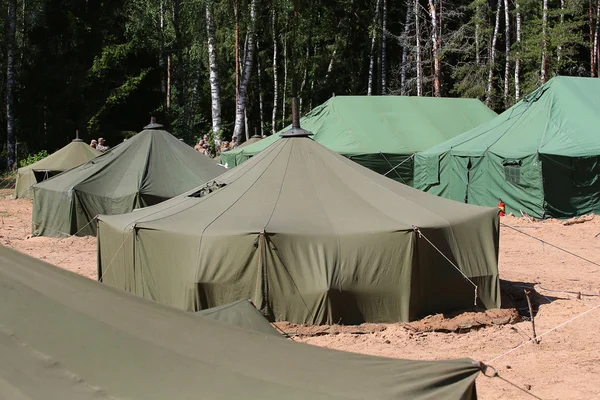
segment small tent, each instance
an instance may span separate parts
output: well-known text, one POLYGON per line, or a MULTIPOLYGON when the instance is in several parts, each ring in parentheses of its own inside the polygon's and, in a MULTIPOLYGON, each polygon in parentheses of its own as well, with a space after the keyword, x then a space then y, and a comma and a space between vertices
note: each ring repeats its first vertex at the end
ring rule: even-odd
POLYGON ((456 399, 473 400, 477 398, 475 382, 481 364, 469 359, 426 361, 401 360, 347 353, 299 343, 262 333, 239 328, 166 307, 115 289, 0 246, 0 378, 0 397, 4 399, 59 400, 127 399, 132 400, 197 399, 325 400, 330 399, 456 399))
POLYGON ((81 140, 77 138, 67 145, 41 160, 32 164, 18 169, 15 189, 14 198, 32 198, 32 186, 36 183, 80 165, 96 157, 102 153, 96 150, 81 140))
POLYGON ((499 223, 497 209, 466 205, 427 194, 382 176, 329 150, 307 137, 283 137, 263 152, 205 185, 158 205, 123 215, 100 216, 98 226, 99 276, 105 283, 184 310, 195 311, 249 298, 269 319, 314 324, 408 321, 429 314, 473 307, 475 291, 479 307, 496 308, 500 303, 497 263, 499 223), (459 271, 443 258, 448 257, 459 271))
POLYGON ((151 124, 146 129, 96 158, 76 168, 34 186, 33 218, 33 234, 54 237, 75 234, 82 236, 96 234, 96 224, 92 222, 97 214, 116 214, 129 212, 138 208, 156 204, 187 191, 217 176, 226 170, 209 157, 199 153, 161 128, 160 124, 151 124))
MULTIPOLYGON (((497 115, 477 99, 442 98, 398 96, 336 96, 314 109, 301 119, 301 126, 314 133, 314 140, 331 150, 343 155, 368 168, 405 184, 412 184, 413 174, 412 155, 445 141, 493 118, 497 115)), ((277 134, 266 138, 257 143, 221 154, 220 162, 229 168, 237 166, 274 143, 287 128, 277 134)))
POLYGON ((415 156, 415 187, 433 194, 463 202, 494 207, 502 198, 508 211, 521 216, 521 211, 537 218, 551 217, 566 218, 600 211, 600 79, 572 77, 555 77, 491 121, 415 156))
POLYGON ((234 326, 240 327, 249 330, 279 337, 283 337, 281 333, 270 324, 269 322, 249 300, 241 300, 232 303, 203 310, 196 312, 197 315, 234 326))

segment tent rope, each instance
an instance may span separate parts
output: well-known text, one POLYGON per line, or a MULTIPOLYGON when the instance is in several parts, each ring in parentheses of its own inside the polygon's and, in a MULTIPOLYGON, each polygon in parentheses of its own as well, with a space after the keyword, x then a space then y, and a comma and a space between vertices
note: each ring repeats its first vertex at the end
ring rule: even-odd
MULTIPOLYGON (((600 303, 591 308, 552 328, 540 335, 538 335, 536 340, 538 340, 542 337, 560 328, 593 311, 600 308, 600 303)), ((485 363, 488 364, 497 360, 519 349, 529 343, 535 340, 534 338, 526 341, 508 351, 493 358, 485 363)))
POLYGON ((474 305, 477 306, 478 287, 459 267, 453 262, 438 248, 426 237, 418 227, 413 225, 413 230, 418 233, 419 238, 423 238, 440 254, 469 282, 474 286, 474 305))
POLYGON ((546 241, 514 227, 501 222, 501 226, 511 229, 522 234, 540 242, 543 244, 548 245, 554 248, 564 252, 573 256, 596 266, 600 267, 600 263, 595 262, 579 255, 558 246, 550 243, 546 241))
POLYGON ((127 234, 123 240, 121 244, 113 256, 107 267, 102 271, 102 275, 99 275, 98 280, 100 282, 102 282, 102 280, 113 264, 114 261, 119 253, 123 247, 124 243, 126 242, 128 238, 134 230, 136 228, 132 228, 127 234))
POLYGON ((60 242, 78 235, 81 232, 88 226, 96 220, 98 219, 99 215, 99 214, 92 218, 92 219, 76 232, 74 234, 70 234, 51 228, 46 225, 38 223, 32 223, 37 227, 43 227, 53 232, 58 233, 65 236, 66 237, 61 238, 58 242, 60 242))
POLYGON ((541 398, 535 395, 529 391, 499 375, 497 369, 490 365, 480 362, 475 362, 479 367, 483 375, 488 378, 498 378, 519 390, 536 399, 541 400, 541 398), (492 370, 491 374, 488 374, 488 370, 492 370))
MULTIPOLYGON (((395 168, 389 161, 382 152, 378 153, 383 157, 386 162, 387 162, 388 166, 392 168, 390 171, 394 171, 403 184, 407 184, 406 183, 402 177, 398 172, 399 171, 395 171, 395 168)), ((402 163, 408 159, 408 158, 404 160, 403 161, 402 163)), ((397 168, 399 166, 398 164, 397 168)))
MULTIPOLYGON (((388 174, 396 169, 402 165, 407 161, 414 158, 415 154, 414 153, 412 154, 397 165, 385 173, 384 172, 383 176, 387 176, 388 174)), ((389 162, 388 160, 388 164, 390 164, 389 162)))

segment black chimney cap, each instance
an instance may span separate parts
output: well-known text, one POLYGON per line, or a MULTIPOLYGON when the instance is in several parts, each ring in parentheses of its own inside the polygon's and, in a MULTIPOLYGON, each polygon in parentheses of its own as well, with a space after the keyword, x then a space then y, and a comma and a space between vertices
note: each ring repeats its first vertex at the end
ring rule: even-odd
POLYGON ((147 125, 143 128, 144 130, 149 129, 158 129, 163 128, 163 125, 156 123, 156 119, 155 117, 151 117, 151 119, 150 124, 147 125))
POLYGON ((80 131, 76 130, 76 138, 71 141, 74 142, 83 142, 83 140, 79 138, 79 132, 80 131))
POLYGON ((279 135, 283 138, 296 137, 308 137, 314 134, 309 131, 302 129, 300 125, 300 121, 299 114, 297 106, 297 101, 295 97, 291 98, 292 106, 292 127, 287 131, 279 135))

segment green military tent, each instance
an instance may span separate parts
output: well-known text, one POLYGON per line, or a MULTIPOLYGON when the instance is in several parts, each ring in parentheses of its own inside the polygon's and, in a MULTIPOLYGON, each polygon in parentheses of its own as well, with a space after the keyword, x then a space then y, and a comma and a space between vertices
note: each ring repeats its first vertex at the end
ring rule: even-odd
POLYGON ((33 219, 33 234, 54 237, 75 234, 82 236, 96 234, 95 216, 99 214, 117 214, 129 212, 137 208, 153 205, 187 191, 215 177, 226 170, 209 157, 199 153, 161 128, 160 124, 151 124, 143 131, 96 158, 78 167, 38 184, 34 185, 33 219))
POLYGON ((166 307, 129 294, 58 268, 4 247, 0 247, 0 389, 0 399, 59 400, 125 399, 134 400, 199 399, 261 399, 265 400, 298 399, 407 399, 473 400, 477 398, 475 383, 480 364, 468 359, 429 361, 398 360, 341 352, 298 343, 263 333, 242 329, 166 307))
POLYGON ((474 285, 478 286, 478 305, 489 308, 499 307, 500 299, 497 264, 499 223, 497 209, 466 205, 424 193, 378 174, 331 151, 306 137, 283 137, 263 152, 205 185, 158 205, 123 215, 100 216, 98 225, 99 277, 105 283, 184 310, 195 311, 249 298, 269 319, 311 324, 407 321, 433 313, 474 307, 474 285), (455 269, 444 256, 461 270, 455 269))
MULTIPOLYGON (((416 152, 425 150, 493 118, 497 115, 477 99, 465 99, 395 96, 336 96, 311 111, 301 119, 302 127, 314 133, 314 140, 333 151, 343 155, 364 166, 398 181, 410 185, 413 177, 412 156, 416 152)), ((240 164, 269 146, 279 138, 280 132, 257 143, 221 154, 220 162, 230 168, 240 164)))
POLYGON ((507 211, 521 216, 521 211, 537 218, 551 217, 564 218, 600 211, 600 79, 569 77, 555 77, 512 107, 491 121, 415 156, 415 187, 448 198, 477 205, 494 206, 502 199, 506 203, 507 211))
POLYGON ((79 139, 75 139, 70 143, 62 148, 41 160, 32 164, 18 169, 14 197, 17 198, 32 198, 32 186, 36 183, 49 178, 60 173, 80 165, 100 155, 101 153, 79 139))
POLYGON ((196 312, 196 314, 205 318, 209 318, 218 321, 234 326, 274 336, 283 337, 280 332, 269 323, 269 322, 249 300, 242 300, 231 303, 196 312))

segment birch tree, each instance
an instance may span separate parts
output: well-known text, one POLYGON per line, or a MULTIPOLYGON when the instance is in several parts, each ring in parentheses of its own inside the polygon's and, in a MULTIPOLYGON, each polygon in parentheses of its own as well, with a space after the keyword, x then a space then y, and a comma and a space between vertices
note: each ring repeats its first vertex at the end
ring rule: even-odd
POLYGON ((542 19, 542 37, 541 60, 541 65, 540 78, 541 84, 545 83, 547 79, 547 52, 548 48, 547 43, 547 38, 548 10, 548 0, 543 0, 542 19))
POLYGON ((239 93, 236 106, 235 122, 233 135, 238 138, 239 143, 244 126, 244 118, 246 106, 246 99, 249 80, 251 75, 255 48, 256 18, 256 6, 257 0, 252 0, 250 4, 250 19, 249 23, 247 47, 244 56, 244 65, 240 82, 239 93))
POLYGON ((215 32, 212 9, 213 3, 211 0, 206 0, 206 20, 207 40, 209 67, 209 77, 211 96, 212 128, 212 133, 216 136, 221 134, 221 109, 220 86, 217 63, 216 46, 215 32))
POLYGON ((387 17, 388 11, 387 0, 383 0, 382 9, 382 26, 381 47, 381 63, 380 67, 381 73, 380 72, 381 80, 381 94, 386 96, 387 92, 387 17))
POLYGON ((376 0, 375 10, 374 15, 373 22, 371 30, 371 46, 369 67, 369 71, 368 86, 367 95, 369 96, 373 94, 374 74, 375 51, 375 47, 377 35, 377 27, 379 20, 379 16, 380 4, 381 0, 376 0))
POLYGON ((416 55, 416 68, 417 90, 417 96, 422 96, 422 89, 423 81, 422 77, 423 73, 422 65, 421 48, 420 38, 419 7, 419 0, 414 0, 414 10, 415 26, 416 48, 415 47, 416 55))
POLYGON ((515 0, 516 20, 516 42, 518 50, 515 59, 515 70, 514 74, 515 86, 515 101, 520 101, 520 70, 521 58, 520 54, 521 36, 521 18, 520 5, 519 0, 515 0))
POLYGON ((429 12, 432 26, 431 31, 432 49, 434 64, 434 74, 433 79, 434 97, 441 97, 441 80, 440 57, 440 41, 438 29, 437 13, 435 4, 433 0, 428 0, 429 6, 429 12))
POLYGON ((493 91, 494 71, 496 50, 496 46, 499 29, 500 13, 502 6, 502 0, 498 0, 497 4, 495 24, 494 29, 490 51, 488 71, 488 79, 486 97, 486 105, 490 108, 492 101, 493 91))
POLYGON ((278 38, 276 27, 276 17, 277 13, 276 6, 276 0, 273 0, 272 5, 272 19, 271 23, 273 42, 273 58, 272 62, 273 76, 273 97, 272 120, 272 134, 275 134, 277 131, 277 119, 278 97, 279 88, 278 85, 278 42, 277 38, 278 38))
POLYGON ((504 107, 507 108, 509 107, 510 73, 510 52, 511 48, 510 35, 510 21, 509 0, 504 0, 505 18, 505 63, 504 86, 504 107))
POLYGON ((412 5, 407 2, 405 23, 401 41, 402 43, 401 75, 400 80, 401 78, 400 89, 401 95, 407 95, 407 82, 406 84, 407 72, 408 55, 409 47, 408 45, 409 41, 409 37, 410 27, 412 19, 411 17, 412 5))

